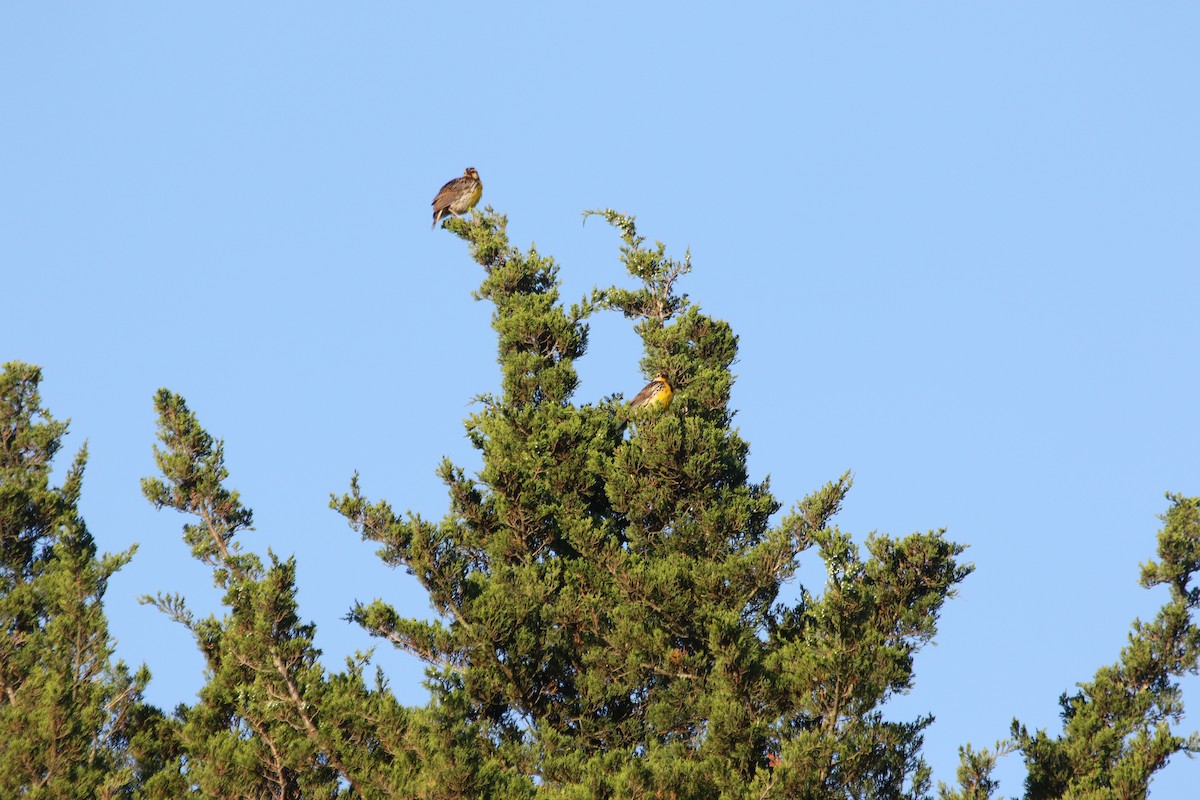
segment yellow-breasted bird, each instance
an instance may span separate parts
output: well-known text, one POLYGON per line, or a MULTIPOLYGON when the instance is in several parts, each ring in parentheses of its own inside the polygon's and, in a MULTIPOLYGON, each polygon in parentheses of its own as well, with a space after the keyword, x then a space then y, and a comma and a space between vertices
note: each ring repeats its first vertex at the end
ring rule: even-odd
POLYGON ((667 410, 673 398, 673 389, 665 376, 660 373, 636 395, 632 401, 631 406, 634 410, 649 406, 655 407, 660 411, 667 410))
POLYGON ((430 230, 435 228, 447 213, 456 217, 464 214, 476 205, 481 198, 483 186, 476 168, 468 167, 463 175, 448 182, 441 188, 433 200, 433 223, 430 230))

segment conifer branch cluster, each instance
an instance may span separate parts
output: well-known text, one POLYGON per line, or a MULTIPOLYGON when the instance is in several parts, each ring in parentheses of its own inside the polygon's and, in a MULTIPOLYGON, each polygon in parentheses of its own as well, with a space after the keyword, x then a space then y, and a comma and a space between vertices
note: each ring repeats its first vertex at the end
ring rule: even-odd
MULTIPOLYGON (((940 611, 973 569, 943 530, 856 539, 833 523, 853 484, 847 472, 780 512, 768 478, 754 479, 729 405, 739 340, 727 323, 704 314, 678 287, 693 265, 640 237, 634 218, 611 210, 589 211, 616 229, 630 285, 602 287, 576 305, 562 304, 555 260, 509 243, 506 218, 487 208, 464 218, 449 206, 443 227, 464 240, 484 275, 474 298, 491 304, 502 386, 498 395, 482 395, 464 427, 484 466, 474 476, 446 459, 436 468, 449 496, 447 512, 436 520, 365 495, 357 474, 331 504, 389 565, 414 575, 428 595, 432 620, 379 598, 351 605, 348 620, 426 663, 427 705, 407 708, 361 652, 338 670, 322 662, 314 624, 303 621, 296 601, 296 559, 256 555, 248 543, 254 515, 230 485, 223 444, 207 432, 182 397, 165 389, 156 394, 158 475, 142 483, 150 504, 184 513, 183 539, 223 593, 223 613, 198 617, 170 586, 145 600, 188 628, 207 662, 206 682, 195 701, 165 713, 143 701, 149 674, 115 660, 101 604, 108 578, 134 554, 99 555, 77 509, 87 448, 80 451, 60 488, 51 487, 48 470, 68 428, 41 407, 38 368, 10 362, 0 380, 0 797, 253 798, 927 798, 936 795, 922 749, 930 714, 900 721, 884 711, 888 700, 913 688, 915 655, 937 636, 940 611), (634 403, 615 393, 584 403, 575 362, 588 352, 590 318, 613 311, 630 320, 643 345, 639 366, 651 383, 634 403), (797 583, 801 565, 817 561, 827 574, 821 587, 797 583)), ((1174 755, 1200 751, 1200 739, 1177 732, 1184 706, 1177 679, 1199 664, 1200 499, 1171 495, 1155 561, 1142 566, 1143 586, 1166 586, 1171 597, 1151 623, 1136 622, 1119 660, 1061 699, 1062 732, 1030 731, 1019 722, 991 750, 963 746, 956 786, 938 785, 939 798, 993 798, 1000 791, 993 774, 1000 757, 1020 752, 1028 768, 1025 798, 1144 797, 1153 774, 1174 755)))

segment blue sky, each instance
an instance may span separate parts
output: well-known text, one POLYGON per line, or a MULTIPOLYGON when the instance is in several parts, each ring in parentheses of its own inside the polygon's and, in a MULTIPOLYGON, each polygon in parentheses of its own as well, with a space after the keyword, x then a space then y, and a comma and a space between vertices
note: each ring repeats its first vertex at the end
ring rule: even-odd
MULTIPOLYGON (((218 595, 178 535, 184 519, 149 508, 138 481, 153 472, 153 391, 163 385, 183 394, 212 434, 225 439, 232 482, 257 515, 247 546, 297 554, 302 615, 315 621, 329 667, 374 642, 340 619, 354 600, 382 596, 417 615, 428 607, 413 579, 386 569, 326 504, 357 469, 368 494, 438 519, 448 505, 433 471, 441 456, 478 466, 461 428, 473 395, 499 387, 489 306, 469 298, 482 276, 455 236, 429 230, 430 199, 444 181, 475 165, 485 182, 484 201, 509 215, 512 240, 556 257, 567 301, 624 279, 615 232, 580 212, 606 206, 637 215, 642 233, 695 260, 682 289, 708 313, 729 321, 742 339, 733 401, 755 479, 768 475, 785 508, 849 468, 857 481, 837 523, 858 536, 946 527, 978 568, 945 611, 938 644, 918 656, 916 689, 890 706, 895 716, 937 715, 925 747, 938 779, 952 781, 958 744, 987 745, 1006 734, 1012 718, 1057 731, 1057 697, 1117 657, 1132 618, 1152 616, 1164 595, 1137 588, 1138 563, 1152 557, 1166 490, 1200 495, 1197 353, 1200 338, 1199 7, 1191 3, 1001 3, 559 4, 273 4, 11 4, 0 11, 0 268, 3 276, 0 357, 42 365, 46 404, 73 425, 67 448, 91 447, 83 510, 102 549, 141 548, 105 598, 120 657, 152 667, 151 700, 167 707, 190 700, 202 681, 202 660, 186 632, 135 599, 158 590, 184 592, 199 611, 218 609, 218 595)), ((578 401, 640 389, 639 344, 622 318, 595 319, 578 401)), ((376 654, 402 698, 421 703, 420 665, 381 646, 376 654)), ((1181 797, 1200 780, 1200 765, 1181 758, 1154 783, 1155 797, 1181 797)), ((1000 770, 1004 795, 1019 795, 1023 766, 1011 756, 1000 770)), ((1200 727, 1200 682, 1188 680, 1189 729, 1200 727)))

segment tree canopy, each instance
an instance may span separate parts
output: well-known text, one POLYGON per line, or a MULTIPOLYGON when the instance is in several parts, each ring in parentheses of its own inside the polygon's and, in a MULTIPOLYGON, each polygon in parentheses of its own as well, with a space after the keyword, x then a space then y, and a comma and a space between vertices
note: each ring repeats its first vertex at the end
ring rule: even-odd
POLYGON ((364 653, 337 669, 322 661, 314 624, 303 619, 296 598, 296 559, 250 551, 243 537, 255 522, 225 468, 223 442, 208 433, 182 397, 164 388, 156 394, 158 475, 142 481, 148 502, 186 515, 182 538, 223 593, 223 614, 198 618, 170 587, 144 599, 190 630, 207 664, 206 682, 195 702, 164 713, 142 702, 148 675, 114 660, 101 604, 107 581, 135 552, 99 556, 77 509, 87 449, 81 450, 61 487, 49 486, 50 465, 68 428, 40 405, 38 368, 14 362, 0 376, 0 689, 0 787, 13 797, 444 798, 992 798, 1000 791, 992 775, 998 758, 1018 751, 1028 765, 1025 798, 1137 798, 1171 756, 1200 749, 1200 739, 1177 732, 1184 708, 1177 680, 1200 664, 1195 573, 1200 567, 1200 500, 1171 495, 1156 560, 1141 570, 1144 586, 1167 586, 1171 598, 1151 623, 1136 622, 1118 661, 1061 699, 1063 731, 1030 731, 1020 722, 991 750, 964 745, 956 786, 934 785, 921 749, 930 714, 899 721, 885 711, 888 700, 914 686, 914 656, 937 635, 938 614, 973 568, 943 530, 856 538, 833 523, 853 484, 849 473, 834 477, 783 512, 767 478, 753 478, 729 402, 739 338, 678 289, 693 265, 641 237, 632 218, 609 210, 590 212, 616 229, 629 285, 598 288, 577 304, 563 304, 554 259, 509 243, 506 218, 489 208, 444 226, 466 243, 483 276, 475 298, 492 304, 502 390, 480 396, 464 427, 483 464, 476 475, 445 459, 436 469, 449 494, 446 514, 436 521, 363 494, 357 475, 330 503, 388 564, 413 574, 427 593, 435 618, 416 618, 383 598, 351 606, 347 617, 370 634, 425 661, 430 703, 404 707, 364 653), (672 402, 635 407, 619 393, 579 405, 576 361, 587 356, 591 317, 622 314, 642 342, 641 371, 670 383, 672 402), (821 586, 799 585, 796 574, 806 559, 819 561, 827 577, 821 586))

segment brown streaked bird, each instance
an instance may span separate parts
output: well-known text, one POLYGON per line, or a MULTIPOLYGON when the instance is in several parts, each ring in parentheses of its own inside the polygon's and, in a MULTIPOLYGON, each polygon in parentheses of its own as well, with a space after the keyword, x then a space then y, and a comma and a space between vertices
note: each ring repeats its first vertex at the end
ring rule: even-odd
POLYGON ((660 373, 634 397, 631 403, 631 408, 635 410, 649 406, 655 407, 660 411, 666 410, 671 403, 673 396, 673 389, 665 376, 660 373))
POLYGON ((463 175, 448 182, 441 188, 433 200, 433 222, 431 230, 437 227, 438 223, 448 214, 458 217, 473 208, 481 198, 483 185, 475 168, 468 166, 463 175))

